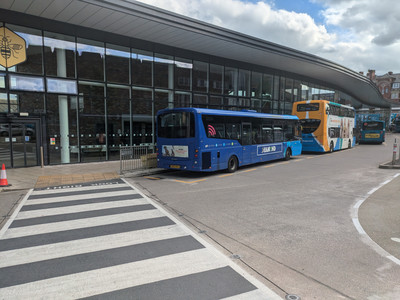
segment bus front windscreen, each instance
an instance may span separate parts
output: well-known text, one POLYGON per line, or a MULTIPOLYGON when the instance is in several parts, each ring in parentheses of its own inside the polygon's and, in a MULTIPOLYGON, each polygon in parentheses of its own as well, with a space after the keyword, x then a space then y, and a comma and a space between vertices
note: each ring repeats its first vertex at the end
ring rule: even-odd
POLYGON ((190 112, 172 112, 159 115, 157 121, 157 131, 158 137, 165 138, 190 138, 195 136, 195 129, 194 114, 190 112))
POLYGON ((297 111, 300 112, 315 111, 319 111, 319 103, 309 103, 305 104, 298 104, 297 107, 297 111))
POLYGON ((381 122, 364 122, 362 128, 364 130, 383 130, 383 123, 381 122))
POLYGON ((307 134, 313 133, 319 126, 321 122, 321 120, 317 119, 303 119, 299 121, 302 127, 302 133, 307 134))

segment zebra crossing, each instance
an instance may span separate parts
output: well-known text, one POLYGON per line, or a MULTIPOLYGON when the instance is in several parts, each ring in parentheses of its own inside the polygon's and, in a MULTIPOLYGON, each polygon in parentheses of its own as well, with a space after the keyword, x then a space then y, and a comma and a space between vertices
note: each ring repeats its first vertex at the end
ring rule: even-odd
POLYGON ((52 189, 34 190, 29 192, 9 222, 0 232, 0 299, 75 299, 79 298, 102 299, 250 299, 281 299, 276 294, 248 275, 226 257, 196 235, 161 207, 125 181, 119 179, 106 182, 86 184, 52 189))

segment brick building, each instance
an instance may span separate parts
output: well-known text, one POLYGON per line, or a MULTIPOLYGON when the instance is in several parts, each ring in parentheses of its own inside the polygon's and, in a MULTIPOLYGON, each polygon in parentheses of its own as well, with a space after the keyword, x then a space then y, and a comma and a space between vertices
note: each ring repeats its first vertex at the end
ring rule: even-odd
POLYGON ((383 97, 393 103, 400 105, 400 73, 395 74, 390 71, 385 74, 380 76, 375 74, 375 70, 368 70, 367 77, 371 79, 377 86, 383 97))

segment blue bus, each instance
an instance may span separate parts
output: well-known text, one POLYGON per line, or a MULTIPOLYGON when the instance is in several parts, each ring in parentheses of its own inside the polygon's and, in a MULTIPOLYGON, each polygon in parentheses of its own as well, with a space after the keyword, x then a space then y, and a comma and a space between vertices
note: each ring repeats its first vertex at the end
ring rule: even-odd
POLYGON ((380 120, 375 120, 373 121, 366 121, 362 122, 360 137, 359 143, 383 143, 385 140, 385 122, 380 120))
POLYGON ((226 170, 234 173, 239 166, 279 159, 288 159, 292 156, 300 155, 302 148, 299 120, 296 116, 264 114, 251 111, 233 111, 197 108, 178 108, 160 110, 157 114, 157 164, 159 168, 196 171, 209 171, 226 170))

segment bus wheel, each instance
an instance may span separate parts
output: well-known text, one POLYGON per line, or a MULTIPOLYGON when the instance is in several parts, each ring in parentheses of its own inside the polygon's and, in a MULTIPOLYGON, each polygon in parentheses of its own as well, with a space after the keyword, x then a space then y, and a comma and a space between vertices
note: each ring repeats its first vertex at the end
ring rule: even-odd
POLYGON ((331 141, 330 146, 330 150, 329 150, 331 154, 334 150, 334 146, 333 141, 331 141))
POLYGON ((291 159, 291 149, 289 148, 288 147, 285 155, 285 158, 284 158, 286 161, 291 159))
POLYGON ((232 173, 236 171, 238 167, 238 162, 236 157, 235 156, 231 156, 228 161, 228 166, 227 171, 230 173, 232 173))

